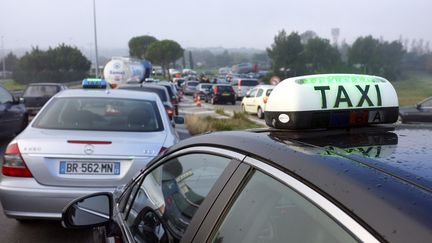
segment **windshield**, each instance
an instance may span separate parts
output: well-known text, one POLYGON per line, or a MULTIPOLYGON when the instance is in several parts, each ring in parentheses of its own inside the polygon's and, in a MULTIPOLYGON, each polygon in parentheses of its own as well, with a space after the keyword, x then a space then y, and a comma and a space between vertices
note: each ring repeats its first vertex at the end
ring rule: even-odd
POLYGON ((52 85, 30 85, 32 86, 28 86, 24 93, 24 96, 29 97, 50 97, 56 94, 59 90, 60 89, 56 86, 52 85))
POLYGON ((33 126, 37 128, 71 130, 85 130, 108 131, 139 132, 144 132, 163 131, 162 123, 156 103, 153 101, 125 99, 99 98, 84 98, 74 97, 72 98, 59 98, 52 100, 38 117, 33 126))

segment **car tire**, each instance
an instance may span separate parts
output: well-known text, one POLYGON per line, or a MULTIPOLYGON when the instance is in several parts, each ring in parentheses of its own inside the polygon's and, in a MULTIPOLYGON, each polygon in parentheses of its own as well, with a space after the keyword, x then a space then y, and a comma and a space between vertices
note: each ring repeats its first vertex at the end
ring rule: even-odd
POLYGON ((258 107, 257 112, 257 116, 259 119, 263 119, 264 118, 264 114, 261 107, 258 107))
POLYGON ((236 100, 233 100, 231 103, 232 105, 236 105, 236 100))

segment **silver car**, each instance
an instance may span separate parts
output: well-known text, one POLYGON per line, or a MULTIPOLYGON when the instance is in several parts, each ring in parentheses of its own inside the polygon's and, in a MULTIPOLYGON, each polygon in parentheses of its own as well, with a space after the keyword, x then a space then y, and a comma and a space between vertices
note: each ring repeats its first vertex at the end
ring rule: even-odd
POLYGON ((46 104, 27 128, 9 144, 5 152, 0 181, 0 199, 6 216, 20 220, 39 218, 44 219, 60 219, 62 210, 72 199, 92 192, 113 191, 117 186, 125 184, 147 164, 150 160, 168 147, 178 142, 179 138, 170 121, 158 96, 152 93, 123 90, 66 90, 56 95, 46 104))

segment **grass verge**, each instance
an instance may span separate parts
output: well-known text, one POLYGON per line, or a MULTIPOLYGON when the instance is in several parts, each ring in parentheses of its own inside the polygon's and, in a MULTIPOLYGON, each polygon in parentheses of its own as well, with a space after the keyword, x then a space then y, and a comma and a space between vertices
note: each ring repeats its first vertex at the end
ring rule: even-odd
POLYGON ((241 130, 253 128, 258 128, 263 127, 255 123, 248 119, 246 114, 239 112, 241 113, 234 112, 233 117, 229 117, 222 119, 215 118, 211 116, 202 116, 190 115, 186 117, 186 127, 189 131, 191 135, 195 135, 204 133, 212 131, 222 131, 241 130))
POLYGON ((20 90, 24 89, 27 85, 26 84, 22 84, 18 83, 11 79, 2 79, 1 81, 0 79, 0 84, 8 90, 20 90))
POLYGON ((432 74, 423 72, 407 72, 404 79, 392 82, 392 83, 395 88, 398 95, 399 101, 399 105, 402 106, 413 105, 426 98, 432 96, 432 74))

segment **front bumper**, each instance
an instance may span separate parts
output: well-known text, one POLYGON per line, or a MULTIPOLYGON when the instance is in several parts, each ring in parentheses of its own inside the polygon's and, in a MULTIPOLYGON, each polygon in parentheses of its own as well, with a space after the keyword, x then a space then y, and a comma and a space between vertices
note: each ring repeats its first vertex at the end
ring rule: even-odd
POLYGON ((33 178, 29 178, 9 177, 0 175, 0 199, 5 215, 10 218, 29 219, 61 219, 62 209, 73 200, 82 196, 97 192, 112 192, 116 189, 111 187, 99 188, 77 187, 63 187, 45 186, 40 184, 33 178))

